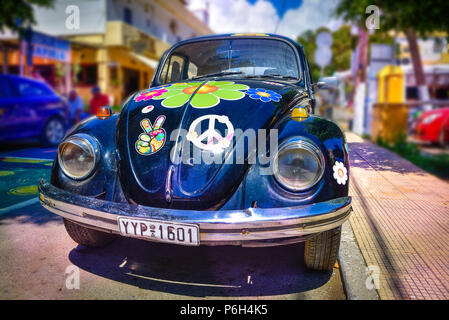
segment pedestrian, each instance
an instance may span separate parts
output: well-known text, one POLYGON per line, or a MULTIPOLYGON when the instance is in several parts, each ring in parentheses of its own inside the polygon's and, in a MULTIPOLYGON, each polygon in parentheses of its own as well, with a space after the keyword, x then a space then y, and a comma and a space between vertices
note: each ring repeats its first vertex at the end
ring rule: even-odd
POLYGON ((69 94, 68 102, 68 106, 70 111, 70 120, 72 124, 75 124, 81 120, 81 118, 84 118, 83 113, 84 115, 84 104, 81 98, 77 93, 76 90, 72 90, 69 94))
POLYGON ((33 66, 31 70, 31 78, 35 79, 36 80, 46 83, 46 79, 41 75, 38 69, 34 66, 33 66))
POLYGON ((93 115, 97 114, 98 109, 104 106, 109 106, 110 102, 109 97, 106 95, 101 93, 100 87, 96 86, 92 88, 91 92, 93 96, 89 104, 90 113, 93 115))

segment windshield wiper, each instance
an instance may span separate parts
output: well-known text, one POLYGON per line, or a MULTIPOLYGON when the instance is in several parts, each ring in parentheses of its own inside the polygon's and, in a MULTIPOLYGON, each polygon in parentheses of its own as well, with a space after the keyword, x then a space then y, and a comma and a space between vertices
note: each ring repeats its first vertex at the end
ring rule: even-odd
POLYGON ((278 74, 270 74, 268 75, 248 75, 245 77, 250 78, 274 78, 291 79, 298 80, 298 78, 297 77, 284 75, 278 74))
POLYGON ((230 75, 241 74, 244 72, 238 71, 231 71, 233 72, 227 71, 221 71, 223 72, 212 73, 203 75, 195 76, 189 79, 197 79, 207 77, 221 76, 230 75))

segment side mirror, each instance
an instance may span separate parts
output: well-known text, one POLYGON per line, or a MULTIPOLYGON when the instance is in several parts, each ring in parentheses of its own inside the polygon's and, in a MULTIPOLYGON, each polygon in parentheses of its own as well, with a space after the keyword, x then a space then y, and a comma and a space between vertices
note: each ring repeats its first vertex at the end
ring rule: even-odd
POLYGON ((338 84, 338 78, 336 77, 322 77, 320 78, 319 78, 318 82, 313 84, 313 88, 315 92, 317 90, 320 89, 326 89, 337 88, 338 84))

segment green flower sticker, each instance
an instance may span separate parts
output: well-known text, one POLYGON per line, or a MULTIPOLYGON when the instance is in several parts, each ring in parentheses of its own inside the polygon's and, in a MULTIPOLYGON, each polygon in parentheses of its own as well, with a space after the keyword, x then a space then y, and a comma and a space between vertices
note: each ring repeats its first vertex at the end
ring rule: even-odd
POLYGON ((177 83, 165 88, 167 91, 160 95, 151 98, 155 100, 159 100, 163 99, 162 106, 169 108, 176 108, 185 104, 191 97, 194 92, 198 89, 192 100, 190 101, 190 105, 195 108, 210 108, 219 104, 220 99, 229 100, 238 100, 244 98, 246 94, 240 90, 248 90, 250 88, 245 85, 239 84, 229 81, 208 81, 207 83, 201 86, 202 82, 177 83))

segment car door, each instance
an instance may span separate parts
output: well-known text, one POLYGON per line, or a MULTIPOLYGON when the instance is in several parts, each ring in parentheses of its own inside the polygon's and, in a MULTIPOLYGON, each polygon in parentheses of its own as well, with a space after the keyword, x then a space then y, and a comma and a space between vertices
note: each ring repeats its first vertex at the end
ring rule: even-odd
POLYGON ((15 89, 19 97, 21 104, 20 113, 17 117, 20 121, 20 126, 24 132, 23 131, 23 136, 32 137, 39 137, 46 122, 52 116, 61 113, 61 99, 44 83, 38 81, 25 79, 21 79, 16 82, 15 89))
POLYGON ((21 134, 19 130, 20 117, 21 117, 19 112, 21 104, 20 98, 15 94, 10 78, 7 76, 0 76, 0 140, 4 141, 14 139, 21 134))
POLYGON ((16 139, 31 138, 39 135, 38 131, 41 126, 42 119, 38 115, 38 109, 41 108, 39 99, 36 98, 40 91, 35 88, 34 81, 19 77, 14 77, 10 83, 11 85, 12 93, 15 103, 11 113, 10 123, 11 129, 14 133, 16 139))

